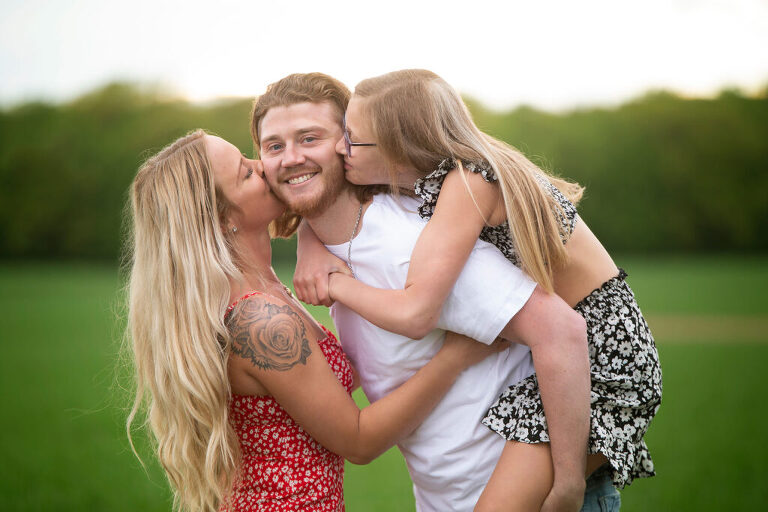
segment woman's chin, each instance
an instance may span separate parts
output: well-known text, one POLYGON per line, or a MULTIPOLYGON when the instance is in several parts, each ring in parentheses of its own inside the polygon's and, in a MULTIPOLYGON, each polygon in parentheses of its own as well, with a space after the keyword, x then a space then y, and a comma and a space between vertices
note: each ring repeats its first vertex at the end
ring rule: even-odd
POLYGON ((365 185, 365 183, 362 183, 358 180, 353 177, 352 177, 347 174, 345 177, 346 181, 352 184, 357 185, 365 185))
POLYGON ((358 173, 352 172, 346 172, 345 177, 346 181, 355 185, 361 186, 368 185, 372 185, 375 183, 370 183, 369 181, 362 178, 358 173))

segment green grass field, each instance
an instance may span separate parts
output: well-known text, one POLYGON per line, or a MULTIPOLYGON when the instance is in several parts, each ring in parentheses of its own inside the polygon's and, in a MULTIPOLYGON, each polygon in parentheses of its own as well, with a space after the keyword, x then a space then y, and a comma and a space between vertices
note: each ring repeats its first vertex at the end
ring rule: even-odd
MULTIPOLYGON (((114 267, 82 264, 1 264, 0 269, 0 380, 2 392, 0 396, 0 510, 101 511, 170 510, 170 500, 165 479, 143 444, 139 446, 147 462, 146 473, 130 451, 123 426, 130 395, 115 384, 122 324, 116 320, 118 277, 114 267)), ((764 438, 768 414, 763 395, 768 391, 768 276, 768 258, 710 257, 704 258, 619 258, 647 316, 666 328, 655 331, 664 370, 664 403, 646 438, 656 462, 658 477, 636 482, 622 493, 624 511, 655 511, 758 510, 767 502, 768 446, 764 438), (729 326, 751 324, 747 333, 729 326), (704 319, 710 322, 704 330, 696 330, 704 319), (668 326, 683 325, 685 329, 672 329, 668 326)), ((394 449, 367 467, 348 466, 345 489, 348 511, 413 511, 413 502, 404 461, 394 449)), ((321 308, 312 311, 324 322, 328 317, 321 308)))

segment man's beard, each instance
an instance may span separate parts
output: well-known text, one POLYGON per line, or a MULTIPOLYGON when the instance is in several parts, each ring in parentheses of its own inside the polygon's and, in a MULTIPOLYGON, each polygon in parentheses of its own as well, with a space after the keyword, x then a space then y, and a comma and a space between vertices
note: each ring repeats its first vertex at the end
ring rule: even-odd
POLYGON ((322 180, 323 189, 319 194, 314 197, 308 198, 300 198, 296 199, 285 195, 280 187, 272 190, 275 194, 287 207, 290 212, 308 218, 313 218, 323 213, 335 200, 347 184, 343 176, 343 171, 340 171, 337 179, 333 175, 333 170, 323 170, 318 167, 310 167, 303 169, 309 171, 317 171, 320 173, 311 179, 322 180))

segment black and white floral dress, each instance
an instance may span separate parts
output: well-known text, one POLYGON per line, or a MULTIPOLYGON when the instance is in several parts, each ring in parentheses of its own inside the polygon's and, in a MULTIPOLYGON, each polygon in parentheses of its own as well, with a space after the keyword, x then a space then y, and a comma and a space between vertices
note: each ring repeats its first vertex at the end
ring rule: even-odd
MULTIPOLYGON (((662 380, 658 353, 649 328, 625 279, 627 274, 621 269, 619 274, 585 297, 573 308, 586 319, 591 369, 591 428, 588 453, 601 453, 610 461, 614 485, 621 488, 636 478, 654 476, 654 466, 643 437, 661 402, 662 380)), ((537 380, 535 374, 508 388, 491 407, 482 423, 506 439, 529 443, 549 442, 549 438, 537 380)), ((458 165, 453 159, 444 159, 434 172, 416 182, 415 192, 423 201, 418 213, 427 220, 432 216, 445 176, 458 165)), ((561 207, 556 210, 565 244, 578 219, 575 206, 542 175, 540 183, 561 207)), ((515 265, 520 266, 509 226, 506 222, 498 226, 483 228, 479 238, 494 245, 515 265)), ((481 163, 462 162, 464 169, 481 174, 487 182, 497 182, 497 177, 490 167, 481 163)))

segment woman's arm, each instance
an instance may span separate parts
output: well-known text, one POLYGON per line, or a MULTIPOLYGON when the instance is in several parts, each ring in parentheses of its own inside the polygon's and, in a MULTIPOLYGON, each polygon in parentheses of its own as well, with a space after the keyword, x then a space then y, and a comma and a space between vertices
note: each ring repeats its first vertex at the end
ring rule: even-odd
POLYGON ((412 254, 406 283, 403 290, 383 290, 371 287, 343 275, 331 274, 328 286, 332 300, 337 300, 380 328, 416 339, 423 337, 434 328, 439 318, 444 303, 474 247, 480 232, 499 205, 499 192, 497 187, 484 181, 480 175, 465 171, 463 176, 457 170, 447 175, 433 215, 421 233, 412 254))
POLYGON ((238 307, 230 324, 233 340, 233 355, 243 359, 247 373, 259 381, 298 424, 326 448, 358 464, 369 462, 414 430, 442 398, 464 368, 505 347, 496 345, 489 347, 459 335, 449 334, 442 348, 429 363, 394 391, 361 411, 341 385, 329 366, 317 342, 307 334, 313 330, 290 306, 276 299, 257 296, 243 301, 238 307))

